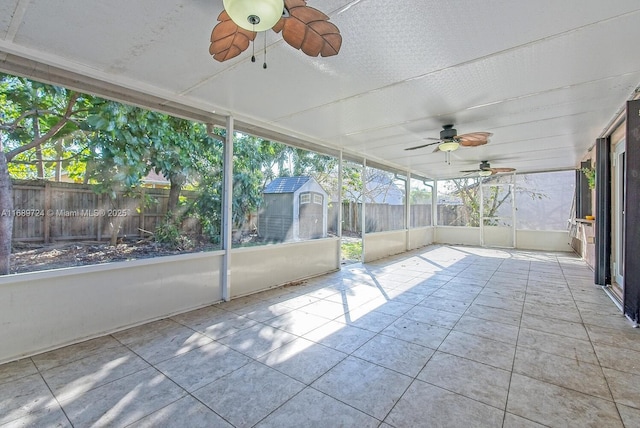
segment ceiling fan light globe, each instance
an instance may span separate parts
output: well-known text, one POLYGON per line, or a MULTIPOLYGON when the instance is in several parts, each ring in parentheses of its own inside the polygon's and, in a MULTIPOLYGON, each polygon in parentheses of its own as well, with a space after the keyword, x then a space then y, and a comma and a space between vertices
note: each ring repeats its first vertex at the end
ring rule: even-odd
POLYGON ((479 176, 485 177, 488 176, 492 175, 492 171, 490 170, 483 170, 479 171, 479 176))
POLYGON ((223 0, 224 7, 227 13, 234 23, 244 29, 251 31, 265 31, 273 27, 279 21, 282 16, 284 8, 284 0, 223 0))
POLYGON ((440 151, 447 152, 451 152, 457 150, 459 147, 459 143, 455 141, 446 141, 441 143, 438 147, 440 151))

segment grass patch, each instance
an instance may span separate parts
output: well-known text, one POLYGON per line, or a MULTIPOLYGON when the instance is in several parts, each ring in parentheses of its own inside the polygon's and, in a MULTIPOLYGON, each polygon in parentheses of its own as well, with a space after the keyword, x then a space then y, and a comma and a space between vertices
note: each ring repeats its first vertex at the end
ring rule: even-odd
POLYGON ((362 242, 342 242, 341 246, 342 260, 351 260, 360 261, 362 254, 362 242))

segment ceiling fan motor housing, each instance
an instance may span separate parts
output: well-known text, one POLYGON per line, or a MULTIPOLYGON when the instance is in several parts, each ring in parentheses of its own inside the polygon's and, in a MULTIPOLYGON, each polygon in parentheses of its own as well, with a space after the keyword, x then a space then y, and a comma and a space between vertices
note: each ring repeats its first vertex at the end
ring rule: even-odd
POLYGON ((482 161, 479 166, 479 169, 482 170, 482 171, 491 169, 490 165, 488 161, 482 161))
POLYGON ((453 128, 453 125, 444 125, 443 129, 440 133, 440 139, 444 141, 450 141, 454 139, 457 135, 457 130, 453 128))

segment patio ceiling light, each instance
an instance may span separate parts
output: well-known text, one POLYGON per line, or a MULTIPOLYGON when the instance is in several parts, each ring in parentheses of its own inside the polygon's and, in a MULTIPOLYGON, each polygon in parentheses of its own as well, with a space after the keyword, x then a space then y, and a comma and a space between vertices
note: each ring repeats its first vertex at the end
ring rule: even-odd
POLYGON ((446 152, 450 152, 454 151, 458 149, 460 144, 456 141, 452 140, 448 141, 445 141, 441 143, 438 147, 440 151, 446 152))
POLYGON ((231 19, 240 27, 250 31, 265 31, 273 27, 279 20, 282 16, 284 8, 284 0, 223 0, 224 8, 231 19))
POLYGON ((493 171, 489 169, 487 170, 480 170, 478 174, 483 177, 489 176, 493 174, 493 171))

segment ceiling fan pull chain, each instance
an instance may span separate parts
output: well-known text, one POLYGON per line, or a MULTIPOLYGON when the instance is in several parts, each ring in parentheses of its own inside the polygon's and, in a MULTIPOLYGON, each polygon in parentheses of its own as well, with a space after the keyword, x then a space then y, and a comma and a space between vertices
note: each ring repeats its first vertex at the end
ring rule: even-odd
POLYGON ((267 69, 267 65, 266 61, 267 55, 267 44, 266 35, 266 31, 264 31, 264 58, 263 69, 267 69))
MULTIPOLYGON (((256 62, 255 53, 255 40, 253 40, 251 41, 252 47, 252 51, 251 62, 254 63, 256 62)), ((255 24, 253 24, 253 29, 255 32, 255 24)))

